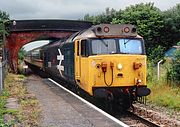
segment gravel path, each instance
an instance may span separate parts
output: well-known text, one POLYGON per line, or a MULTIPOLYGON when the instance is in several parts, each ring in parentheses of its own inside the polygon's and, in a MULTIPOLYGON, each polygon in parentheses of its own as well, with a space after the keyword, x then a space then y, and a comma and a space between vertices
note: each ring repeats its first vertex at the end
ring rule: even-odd
POLYGON ((101 127, 111 127, 115 126, 118 127, 117 123, 115 123, 111 120, 94 110, 90 108, 85 104, 84 104, 77 99, 73 99, 69 94, 57 87, 52 85, 52 83, 48 83, 47 79, 42 79, 36 76, 33 75, 28 77, 27 86, 28 90, 32 93, 36 95, 37 99, 39 100, 42 111, 42 117, 40 121, 40 126, 45 127, 96 127, 94 126, 101 127))

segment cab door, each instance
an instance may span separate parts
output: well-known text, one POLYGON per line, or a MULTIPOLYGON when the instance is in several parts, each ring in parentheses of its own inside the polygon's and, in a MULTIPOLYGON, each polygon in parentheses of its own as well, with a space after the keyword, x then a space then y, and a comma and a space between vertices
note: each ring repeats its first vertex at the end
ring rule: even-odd
POLYGON ((75 79, 77 84, 81 83, 80 82, 81 69, 80 58, 80 54, 81 54, 79 49, 81 49, 80 45, 80 41, 78 40, 76 40, 75 43, 75 55, 74 53, 75 59, 75 79))
POLYGON ((89 53, 89 43, 85 40, 81 40, 77 42, 76 43, 76 48, 77 46, 76 51, 77 51, 76 54, 76 63, 75 61, 76 65, 75 63, 76 68, 75 73, 76 77, 76 81, 79 86, 80 87, 84 90, 88 92, 89 86, 88 87, 89 81, 89 57, 88 59, 89 53))

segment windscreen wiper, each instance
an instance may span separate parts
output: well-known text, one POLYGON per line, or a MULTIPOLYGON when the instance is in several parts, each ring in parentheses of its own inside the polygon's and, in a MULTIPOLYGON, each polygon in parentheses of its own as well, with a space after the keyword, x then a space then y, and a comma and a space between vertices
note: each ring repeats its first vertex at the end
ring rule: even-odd
POLYGON ((124 45, 126 49, 126 45, 130 40, 129 38, 126 42, 125 40, 124 38, 124 45))
POLYGON ((108 47, 108 43, 107 45, 106 43, 102 38, 101 40, 106 47, 108 47))

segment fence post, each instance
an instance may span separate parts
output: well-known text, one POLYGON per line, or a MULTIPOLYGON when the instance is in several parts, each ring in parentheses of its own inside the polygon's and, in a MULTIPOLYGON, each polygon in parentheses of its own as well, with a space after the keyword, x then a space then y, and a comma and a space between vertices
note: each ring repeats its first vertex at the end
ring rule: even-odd
POLYGON ((160 60, 159 62, 158 60, 157 67, 157 75, 159 81, 160 78, 160 65, 163 61, 164 60, 160 60))
POLYGON ((4 85, 5 71, 5 67, 6 61, 1 62, 0 60, 0 93, 2 93, 2 90, 4 89, 4 85))
POLYGON ((3 86, 3 82, 2 69, 3 65, 2 67, 2 62, 0 60, 0 94, 2 92, 3 86))

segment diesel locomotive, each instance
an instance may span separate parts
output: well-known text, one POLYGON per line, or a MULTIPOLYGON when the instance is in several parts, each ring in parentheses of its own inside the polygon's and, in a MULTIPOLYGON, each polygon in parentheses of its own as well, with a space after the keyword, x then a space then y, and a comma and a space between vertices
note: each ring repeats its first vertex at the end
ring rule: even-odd
POLYGON ((89 95, 97 99, 102 99, 108 104, 112 105, 120 106, 126 109, 130 107, 133 102, 137 101, 137 98, 146 96, 150 94, 150 89, 147 88, 146 81, 146 59, 144 42, 142 37, 137 34, 136 27, 130 24, 99 24, 101 25, 96 25, 82 31, 73 34, 68 38, 64 40, 55 41, 39 48, 34 49, 28 52, 27 56, 24 61, 30 66, 34 66, 47 73, 52 77, 67 81, 70 85, 74 86, 77 90, 80 89, 84 91, 89 95))

